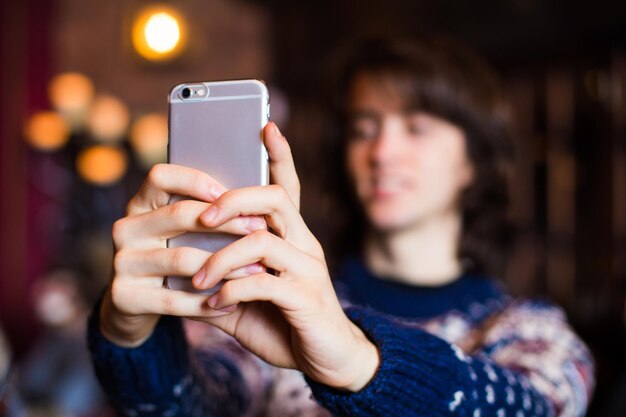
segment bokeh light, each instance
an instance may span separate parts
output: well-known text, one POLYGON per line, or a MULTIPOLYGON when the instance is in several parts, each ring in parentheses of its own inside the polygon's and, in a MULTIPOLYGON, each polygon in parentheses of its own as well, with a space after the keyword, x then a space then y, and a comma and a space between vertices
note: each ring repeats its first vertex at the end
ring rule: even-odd
POLYGON ((82 74, 74 72, 67 72, 55 76, 50 82, 48 86, 48 94, 50 101, 54 108, 62 114, 73 127, 79 127, 83 125, 85 120, 86 115, 94 96, 94 87, 93 83, 89 78, 82 74))
POLYGON ((140 117, 133 125, 130 132, 130 143, 140 163, 144 168, 148 169, 155 164, 166 161, 167 157, 167 148, 168 134, 167 117, 161 114, 153 113, 140 117))
POLYGON ((163 6, 153 6, 142 10, 138 15, 133 25, 132 32, 132 41, 136 51, 143 57, 152 61, 162 61, 171 59, 179 55, 185 47, 185 25, 183 19, 176 11, 171 8, 163 6))
POLYGON ((125 152, 121 149, 117 147, 102 145, 95 145, 81 151, 76 160, 76 166, 79 176, 84 180, 92 184, 100 186, 110 185, 120 180, 126 172, 127 168, 127 158, 125 152))
POLYGON ((151 16, 148 20, 145 27, 144 32, 148 46, 152 49, 159 53, 166 53, 172 51, 176 46, 180 39, 180 32, 178 23, 176 19, 170 15, 164 12, 162 12, 151 16))
POLYGON ((125 134, 129 124, 130 118, 128 107, 120 100, 115 97, 108 95, 99 95, 94 101, 90 109, 87 120, 87 127, 92 136, 96 139, 105 142, 117 142, 121 140, 125 134))
POLYGON ((58 113, 50 111, 42 111, 33 114, 27 122, 24 131, 25 138, 30 145, 36 149, 44 151, 53 151, 58 149, 65 145, 69 138, 69 134, 70 130, 68 125, 64 118, 58 113))

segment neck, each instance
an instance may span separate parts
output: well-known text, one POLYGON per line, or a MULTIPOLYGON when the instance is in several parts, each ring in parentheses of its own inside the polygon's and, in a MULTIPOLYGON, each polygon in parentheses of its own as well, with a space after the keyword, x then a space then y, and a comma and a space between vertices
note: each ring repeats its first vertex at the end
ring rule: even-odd
POLYGON ((410 227, 395 231, 371 231, 366 239, 365 252, 367 265, 376 275, 400 282, 417 285, 432 286, 443 285, 458 279, 462 271, 461 263, 458 258, 458 245, 461 228, 461 219, 457 212, 416 224, 410 227))

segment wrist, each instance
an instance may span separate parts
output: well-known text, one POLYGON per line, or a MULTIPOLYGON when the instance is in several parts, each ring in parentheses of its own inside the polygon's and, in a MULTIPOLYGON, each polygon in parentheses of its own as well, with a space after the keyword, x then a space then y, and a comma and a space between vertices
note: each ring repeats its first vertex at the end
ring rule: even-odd
POLYGON ((351 323, 359 348, 352 362, 354 365, 354 375, 351 383, 344 387, 347 391, 353 392, 357 392, 363 389, 374 377, 380 364, 380 354, 376 345, 368 339, 364 332, 357 326, 353 323, 351 323))
POLYGON ((109 291, 107 291, 102 301, 99 311, 99 326, 101 334, 108 340, 121 347, 129 348, 133 348, 141 345, 149 338, 157 324, 159 316, 155 315, 131 315, 125 314, 116 307, 113 302, 109 291))

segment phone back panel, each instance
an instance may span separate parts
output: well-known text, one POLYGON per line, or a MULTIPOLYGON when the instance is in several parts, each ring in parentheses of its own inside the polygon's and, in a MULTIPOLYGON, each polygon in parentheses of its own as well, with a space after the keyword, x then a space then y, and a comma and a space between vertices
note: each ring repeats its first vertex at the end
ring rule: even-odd
MULTIPOLYGON (((259 185, 267 185, 269 178, 267 153, 262 141, 262 130, 269 118, 269 96, 264 84, 256 79, 235 81, 192 83, 182 84, 173 88, 169 97, 169 135, 168 158, 170 163, 194 168, 206 172, 229 189, 259 185), (181 92, 186 86, 205 86, 207 93, 204 97, 187 99, 182 98, 181 92)), ((240 237, 227 234, 188 233, 168 240, 168 247, 196 247, 213 253, 240 237)), ((171 289, 194 290, 189 278, 168 277, 166 283, 171 289)), ((174 195, 169 202, 173 203, 187 197, 174 195)))

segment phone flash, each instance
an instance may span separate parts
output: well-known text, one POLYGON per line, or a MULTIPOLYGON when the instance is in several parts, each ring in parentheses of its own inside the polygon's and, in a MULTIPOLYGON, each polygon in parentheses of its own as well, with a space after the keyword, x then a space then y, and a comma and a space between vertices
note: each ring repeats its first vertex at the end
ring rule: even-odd
POLYGON ((197 91, 197 95, 202 96, 204 96, 205 92, 205 90, 203 89, 198 89, 197 91))

